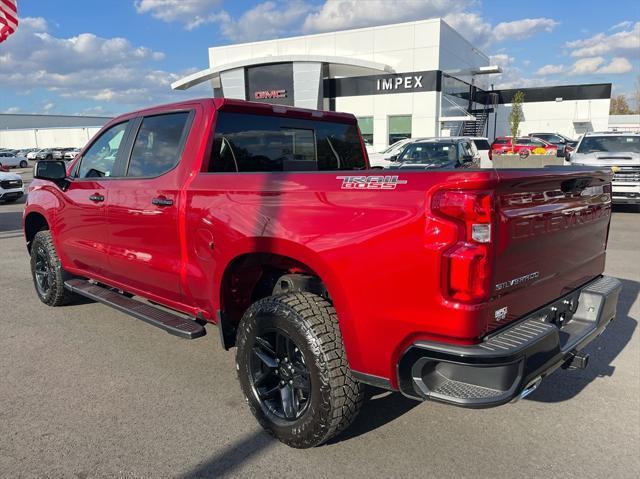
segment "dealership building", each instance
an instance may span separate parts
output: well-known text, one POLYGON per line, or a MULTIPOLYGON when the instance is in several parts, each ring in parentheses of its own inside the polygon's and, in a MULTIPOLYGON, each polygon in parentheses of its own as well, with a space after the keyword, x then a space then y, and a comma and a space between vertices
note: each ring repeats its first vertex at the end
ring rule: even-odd
POLYGON ((551 131, 574 137, 587 131, 607 130, 611 84, 568 85, 547 87, 494 90, 491 85, 500 82, 500 68, 491 64, 490 58, 473 45, 441 18, 421 21, 209 48, 209 67, 172 83, 172 88, 182 90, 206 82, 210 83, 213 96, 242 99, 308 108, 350 112, 357 116, 363 136, 377 151, 398 138, 460 135, 499 136, 508 134, 508 121, 513 95, 520 90, 524 92, 523 119, 520 133, 551 131))

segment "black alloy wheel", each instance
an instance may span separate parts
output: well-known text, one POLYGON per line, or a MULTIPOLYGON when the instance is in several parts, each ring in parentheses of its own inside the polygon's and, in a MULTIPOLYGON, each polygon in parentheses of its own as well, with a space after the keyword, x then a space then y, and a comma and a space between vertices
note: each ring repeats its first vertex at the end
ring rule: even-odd
POLYGON ((54 272, 49 261, 49 257, 43 245, 38 245, 34 253, 34 268, 35 282, 39 295, 43 297, 47 296, 54 281, 54 272))
POLYGON ((346 428, 353 421, 364 399, 364 387, 352 375, 345 354, 337 316, 332 304, 324 298, 308 292, 296 292, 262 298, 250 306, 238 325, 236 363, 240 385, 250 410, 264 429, 285 444, 298 448, 314 447, 327 441, 346 428))
POLYGON ((292 339, 283 330, 272 330, 255 337, 250 364, 250 377, 254 393, 262 408, 265 413, 283 421, 295 421, 304 414, 310 404, 311 386, 308 370, 301 352, 292 339))
POLYGON ((54 246, 50 230, 42 230, 35 234, 30 246, 31 259, 30 263, 32 276, 37 295, 42 302, 50 306, 59 306, 68 304, 75 299, 75 294, 68 290, 64 286, 64 281, 73 278, 63 268, 54 246))

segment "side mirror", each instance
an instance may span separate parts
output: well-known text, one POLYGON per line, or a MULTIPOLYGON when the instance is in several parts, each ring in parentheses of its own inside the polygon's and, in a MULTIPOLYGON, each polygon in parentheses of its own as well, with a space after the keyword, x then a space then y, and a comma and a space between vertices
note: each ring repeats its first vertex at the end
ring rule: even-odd
POLYGON ((397 161, 397 160, 399 156, 398 154, 394 155, 393 155, 388 158, 388 161, 394 162, 397 161))
POLYGON ((51 181, 61 186, 66 180, 67 175, 65 162, 62 160, 51 160, 47 161, 37 161, 34 166, 33 175, 34 179, 39 179, 51 181))

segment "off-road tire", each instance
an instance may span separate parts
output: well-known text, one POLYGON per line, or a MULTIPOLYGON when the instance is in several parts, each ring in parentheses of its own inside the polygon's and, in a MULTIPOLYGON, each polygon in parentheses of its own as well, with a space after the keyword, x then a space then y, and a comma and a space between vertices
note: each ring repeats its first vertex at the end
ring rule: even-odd
POLYGON ((364 399, 365 391, 364 386, 354 379, 348 366, 335 309, 328 301, 307 291, 263 298, 252 305, 243 316, 238 329, 236 363, 239 381, 250 410, 264 429, 280 441, 294 448, 307 448, 317 446, 327 441, 349 426, 358 413, 364 399), (311 385, 310 402, 304 413, 295 421, 280 421, 268 412, 258 397, 252 384, 250 363, 256 336, 274 328, 286 333, 297 346, 302 354, 308 371, 311 385))
POLYGON ((31 270, 34 283, 34 287, 39 298, 42 302, 50 306, 61 306, 71 303, 76 297, 76 295, 64 287, 64 281, 71 278, 71 277, 63 268, 54 246, 50 230, 43 230, 36 233, 31 245, 31 270), (36 275, 36 259, 38 254, 42 254, 46 259, 51 272, 49 277, 50 283, 49 287, 44 293, 38 286, 36 275))

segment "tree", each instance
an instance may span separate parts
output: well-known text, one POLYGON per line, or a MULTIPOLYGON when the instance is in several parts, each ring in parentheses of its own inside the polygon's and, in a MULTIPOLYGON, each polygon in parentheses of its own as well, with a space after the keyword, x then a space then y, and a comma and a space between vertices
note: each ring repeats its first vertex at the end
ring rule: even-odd
POLYGON ((509 117, 511 135, 514 139, 518 136, 519 130, 519 125, 523 118, 522 104, 525 96, 524 92, 519 91, 514 94, 512 101, 512 108, 509 117))
POLYGON ((632 111, 627 102, 625 95, 621 94, 611 98, 610 105, 610 115, 620 115, 631 114, 632 111))
POLYGON ((639 74, 636 78, 635 87, 634 97, 636 110, 636 113, 640 113, 640 76, 639 74))

